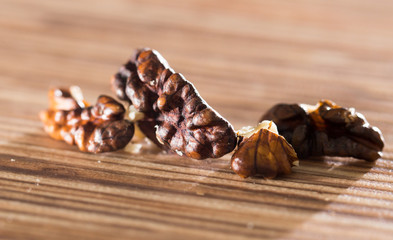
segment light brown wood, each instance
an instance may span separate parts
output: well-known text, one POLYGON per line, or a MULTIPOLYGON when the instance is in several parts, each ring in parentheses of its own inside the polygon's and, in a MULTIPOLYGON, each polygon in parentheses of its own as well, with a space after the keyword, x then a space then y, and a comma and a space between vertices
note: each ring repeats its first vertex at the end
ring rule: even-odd
POLYGON ((104 1, 1 0, 0 12, 0 239, 393 239, 393 3, 387 0, 275 1, 146 0, 142 1, 104 1), (237 127, 255 124, 265 110, 279 102, 302 102, 313 104, 322 98, 331 99, 340 105, 354 107, 383 132, 386 142, 383 158, 371 163, 349 158, 304 159, 292 174, 273 180, 253 178, 243 180, 230 170, 229 157, 199 161, 171 155, 147 153, 133 155, 124 151, 94 155, 79 152, 76 147, 51 139, 44 133, 37 113, 47 107, 47 91, 50 86, 80 85, 90 103, 101 93, 111 94, 109 79, 136 47, 154 47, 167 59, 172 67, 193 82, 206 101, 237 127))

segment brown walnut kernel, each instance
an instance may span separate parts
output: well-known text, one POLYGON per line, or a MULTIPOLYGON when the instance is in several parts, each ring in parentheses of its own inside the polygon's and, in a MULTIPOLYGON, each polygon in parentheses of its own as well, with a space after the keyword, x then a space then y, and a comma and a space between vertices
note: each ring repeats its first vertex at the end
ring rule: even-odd
POLYGON ((241 138, 238 144, 238 148, 234 153, 231 159, 231 164, 232 170, 242 177, 246 178, 251 176, 260 175, 266 178, 274 178, 279 175, 291 173, 291 166, 298 166, 298 159, 296 153, 290 144, 283 137, 278 134, 275 124, 271 121, 264 121, 254 128, 246 127, 239 131, 238 134, 241 138))
POLYGON ((94 106, 90 106, 84 101, 80 90, 75 88, 67 89, 50 89, 49 94, 50 109, 40 112, 41 121, 44 123, 44 130, 53 138, 59 140, 63 140, 69 144, 76 144, 81 151, 97 153, 112 151, 122 148, 131 140, 134 132, 134 127, 132 123, 123 119, 125 111, 124 107, 114 99, 108 96, 102 95, 98 98, 97 102, 94 106))
POLYGON ((138 126, 145 135, 158 145, 181 155, 184 154, 189 157, 198 159, 202 159, 210 157, 217 158, 222 156, 230 152, 235 148, 237 139, 234 131, 232 125, 209 106, 201 97, 193 85, 188 81, 179 73, 175 73, 169 66, 165 59, 156 51, 151 49, 146 48, 137 50, 133 57, 112 77, 112 88, 120 99, 130 102, 136 109, 144 114, 144 118, 136 122, 138 126))
POLYGON ((278 104, 274 106, 263 115, 261 120, 271 120, 276 123, 279 131, 294 148, 301 159, 313 156, 330 156, 353 157, 363 159, 369 161, 373 161, 381 157, 384 144, 383 137, 380 130, 376 127, 370 126, 363 115, 357 112, 352 108, 343 108, 328 100, 323 100, 314 106, 303 104, 278 104))

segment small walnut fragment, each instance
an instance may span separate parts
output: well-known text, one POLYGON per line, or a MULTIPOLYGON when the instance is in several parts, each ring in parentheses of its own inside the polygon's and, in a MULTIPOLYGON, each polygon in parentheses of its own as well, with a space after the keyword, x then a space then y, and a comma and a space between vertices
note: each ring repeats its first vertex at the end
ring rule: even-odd
POLYGON ((109 96, 102 95, 98 98, 97 102, 94 106, 90 106, 83 98, 82 94, 79 88, 71 87, 70 90, 57 88, 49 90, 49 95, 50 109, 40 112, 40 118, 44 125, 44 130, 53 138, 59 140, 63 140, 69 144, 76 144, 81 151, 97 153, 102 152, 114 151, 124 147, 132 138, 134 131, 134 127, 132 123, 123 119, 125 112, 124 106, 109 96))
POLYGON ((75 109, 79 107, 86 107, 89 105, 85 100, 84 102, 83 95, 81 89, 77 86, 71 86, 69 90, 62 89, 58 88, 51 89, 48 94, 49 100, 49 109, 66 110, 70 110, 75 109))
POLYGON ((234 172, 244 178, 256 175, 260 175, 266 178, 274 178, 278 175, 291 173, 291 166, 298 166, 298 159, 296 153, 290 144, 283 137, 278 134, 275 124, 271 121, 264 121, 254 128, 250 127, 244 128, 237 133, 241 138, 238 145, 238 149, 236 150, 231 159, 231 166, 234 172))
POLYGON ((236 135, 231 124, 210 107, 201 97, 195 88, 183 75, 174 72, 166 61, 157 51, 145 48, 137 50, 131 58, 112 78, 112 87, 116 94, 120 99, 125 100, 132 104, 136 110, 143 113, 144 118, 137 121, 138 126, 143 133, 156 144, 179 154, 183 154, 189 157, 197 159, 202 159, 210 157, 217 158, 222 156, 230 152, 235 148, 237 139, 236 135))
POLYGON ((352 108, 347 108, 341 107, 328 100, 323 100, 314 106, 303 104, 278 104, 274 106, 263 115, 261 119, 274 121, 277 125, 279 131, 294 148, 301 159, 311 156, 330 156, 353 157, 370 161, 374 161, 382 156, 382 150, 384 146, 384 141, 380 130, 376 127, 370 126, 363 115, 357 112, 352 108))

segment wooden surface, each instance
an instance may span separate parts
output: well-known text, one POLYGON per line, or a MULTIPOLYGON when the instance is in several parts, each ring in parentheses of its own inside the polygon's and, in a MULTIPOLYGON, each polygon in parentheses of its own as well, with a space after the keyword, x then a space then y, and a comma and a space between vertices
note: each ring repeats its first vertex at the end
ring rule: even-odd
POLYGON ((392 1, 363 1, 347 0, 319 1, 303 0, 257 1, 212 1, 150 0, 130 1, 0 0, 0 239, 317 239, 393 239, 393 233, 393 5, 392 1), (202 96, 237 128, 255 124, 264 111, 277 102, 301 102, 313 104, 322 98, 328 98, 343 106, 354 107, 382 130, 386 141, 383 158, 373 163, 347 158, 327 158, 302 161, 292 175, 273 180, 253 178, 243 180, 230 170, 228 157, 198 161, 171 155, 147 153, 135 155, 122 151, 97 155, 79 152, 75 147, 50 139, 43 131, 37 113, 47 107, 47 91, 50 86, 80 85, 91 103, 102 93, 111 94, 109 80, 111 76, 136 48, 145 46, 155 48, 163 54, 173 68, 194 83, 202 96))

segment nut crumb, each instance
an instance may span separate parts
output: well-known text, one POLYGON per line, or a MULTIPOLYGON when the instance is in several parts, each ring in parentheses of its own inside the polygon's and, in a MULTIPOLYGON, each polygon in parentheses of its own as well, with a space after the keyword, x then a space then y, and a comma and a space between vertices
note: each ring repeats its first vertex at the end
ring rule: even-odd
POLYGON ((131 143, 127 145, 125 149, 125 151, 135 154, 137 154, 141 152, 142 148, 142 144, 138 143, 131 143))
POLYGON ((181 151, 177 150, 174 151, 180 156, 183 156, 183 153, 181 151))
POLYGON ((136 122, 144 118, 145 117, 143 112, 139 112, 133 105, 130 105, 127 110, 126 117, 128 117, 129 120, 133 122, 136 122))

